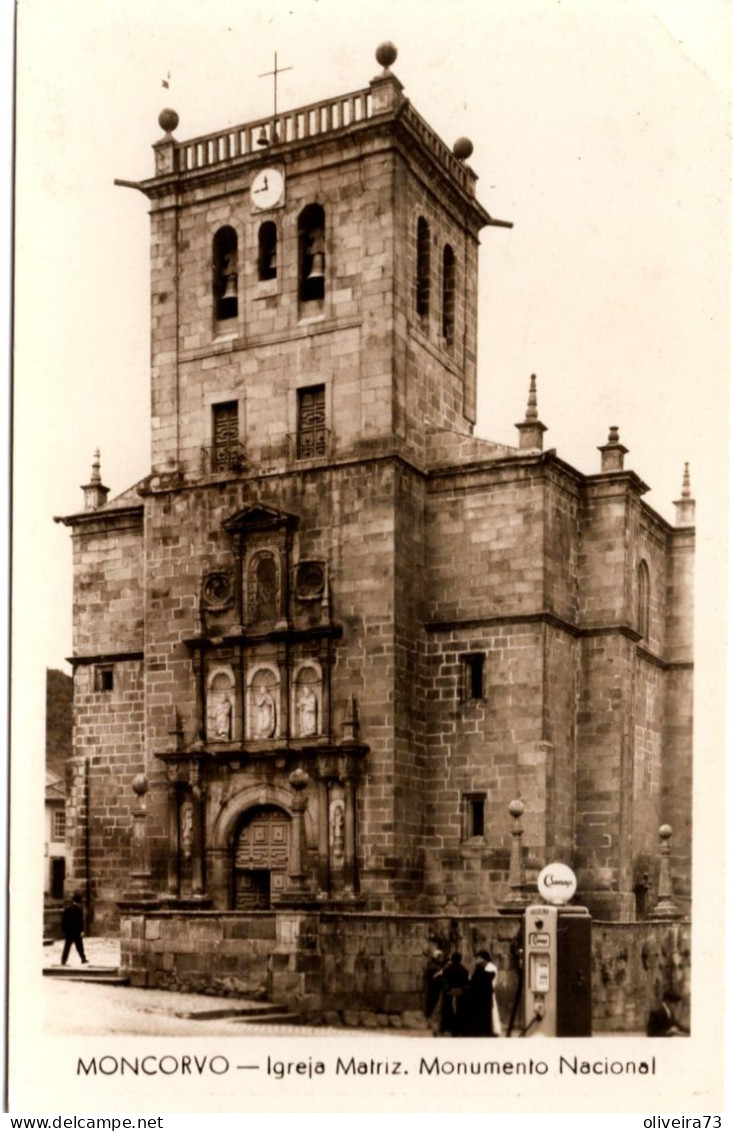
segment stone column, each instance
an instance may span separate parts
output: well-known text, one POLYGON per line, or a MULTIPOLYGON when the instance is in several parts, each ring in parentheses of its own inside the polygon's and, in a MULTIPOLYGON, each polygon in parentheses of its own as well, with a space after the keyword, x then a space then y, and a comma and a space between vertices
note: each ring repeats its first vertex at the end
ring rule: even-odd
POLYGON ((353 779, 347 777, 344 786, 344 895, 348 898, 355 896, 357 888, 356 863, 356 791, 353 779))
POLYGON ((327 780, 320 778, 317 784, 318 820, 318 899, 327 899, 330 891, 329 843, 329 792, 327 780))
POLYGON ((179 853, 180 849, 179 830, 179 802, 178 787, 175 782, 168 783, 168 895, 174 898, 179 895, 179 853))
POLYGON ((306 855, 305 838, 305 812, 307 805, 306 791, 309 781, 307 773, 299 767, 290 774, 289 781, 294 793, 292 804, 292 820, 288 874, 288 889, 290 894, 307 894, 306 872, 304 867, 306 855))
POLYGON ((139 774, 133 779, 132 788, 138 799, 137 804, 132 813, 133 819, 131 853, 130 886, 119 903, 121 909, 127 909, 131 906, 158 906, 158 901, 151 885, 151 872, 149 864, 149 855, 146 824, 147 812, 144 799, 149 787, 148 781, 144 774, 139 774))
POLYGON ((225 910, 230 906, 230 859, 228 851, 224 848, 211 848, 207 850, 208 872, 208 889, 214 908, 225 910))
POLYGON ((509 878, 508 884, 509 892, 499 911, 504 914, 521 912, 529 902, 526 880, 522 842, 523 834, 521 819, 525 808, 523 802, 519 799, 515 799, 510 804, 508 808, 514 823, 511 833, 512 837, 510 849, 509 878))
POLYGON ((198 900, 206 898, 204 883, 204 856, 203 858, 205 787, 200 783, 199 776, 197 765, 192 773, 193 828, 192 863, 192 897, 198 900))
POLYGON ((658 887, 658 900, 651 912, 650 919, 667 919, 671 920, 681 918, 681 914, 672 898, 673 890, 670 869, 670 839, 672 835, 672 827, 664 823, 659 829, 661 844, 660 850, 661 854, 658 887))

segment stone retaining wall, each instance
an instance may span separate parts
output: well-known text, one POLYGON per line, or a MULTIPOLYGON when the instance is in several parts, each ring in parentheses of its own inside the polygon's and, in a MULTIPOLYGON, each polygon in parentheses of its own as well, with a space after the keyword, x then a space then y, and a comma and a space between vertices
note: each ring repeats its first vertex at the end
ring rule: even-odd
MULTIPOLYGON (((446 954, 458 950, 470 968, 473 953, 487 946, 499 970, 495 985, 501 1015, 505 1027, 511 1015, 517 988, 516 944, 520 927, 519 917, 455 917, 292 911, 241 913, 153 911, 122 917, 121 961, 134 985, 219 995, 268 999, 315 1022, 370 1027, 417 1027, 425 1024, 422 1014, 426 958, 437 946, 446 954)), ((649 921, 634 923, 593 923, 593 1031, 644 1031, 648 1011, 671 985, 689 1001, 690 924, 649 921)))

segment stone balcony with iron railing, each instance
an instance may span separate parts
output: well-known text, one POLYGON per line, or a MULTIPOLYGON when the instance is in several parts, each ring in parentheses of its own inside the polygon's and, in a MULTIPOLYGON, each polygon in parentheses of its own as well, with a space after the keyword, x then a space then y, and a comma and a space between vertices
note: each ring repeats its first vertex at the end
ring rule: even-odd
POLYGON ((248 455, 243 444, 237 440, 224 445, 200 446, 198 464, 194 463, 189 473, 193 480, 227 478, 249 475, 258 466, 279 464, 290 466, 307 461, 329 458, 333 453, 331 429, 321 427, 305 432, 284 434, 279 440, 266 443, 253 454, 248 455))

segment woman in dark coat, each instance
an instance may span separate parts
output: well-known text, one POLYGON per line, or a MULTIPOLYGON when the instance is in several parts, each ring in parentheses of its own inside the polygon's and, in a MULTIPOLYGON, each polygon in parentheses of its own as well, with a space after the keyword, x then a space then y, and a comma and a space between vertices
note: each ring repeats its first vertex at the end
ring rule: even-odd
POLYGON ((462 1035, 461 1030, 461 1000, 469 980, 468 970, 462 965, 460 953, 454 953, 443 974, 440 1013, 440 1032, 456 1036, 462 1035))
POLYGON ((493 1003, 493 987, 495 972, 489 952, 481 949, 476 956, 476 965, 461 1002, 462 1026, 462 1036, 489 1037, 493 1035, 492 1019, 493 1003))

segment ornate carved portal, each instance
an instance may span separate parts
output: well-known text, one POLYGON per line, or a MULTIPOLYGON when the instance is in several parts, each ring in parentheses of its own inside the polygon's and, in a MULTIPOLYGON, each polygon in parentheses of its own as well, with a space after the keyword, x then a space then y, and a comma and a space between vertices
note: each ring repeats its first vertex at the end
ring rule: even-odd
POLYGON ((290 844, 291 822, 289 815, 272 805, 251 810, 241 827, 234 844, 234 894, 233 903, 236 910, 262 910, 270 908, 273 901, 285 893, 290 844))

